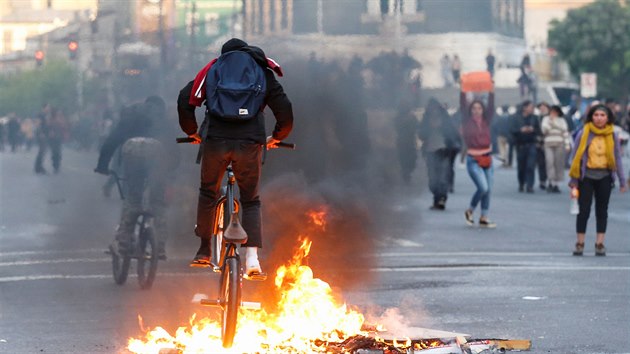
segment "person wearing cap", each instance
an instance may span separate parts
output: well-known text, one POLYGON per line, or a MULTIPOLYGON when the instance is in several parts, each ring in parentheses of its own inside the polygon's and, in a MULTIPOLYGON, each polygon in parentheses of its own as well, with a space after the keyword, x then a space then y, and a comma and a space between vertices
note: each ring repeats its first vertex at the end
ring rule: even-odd
POLYGON ((211 114, 206 109, 204 130, 199 132, 194 110, 206 101, 205 92, 206 75, 217 59, 210 61, 180 92, 178 98, 179 123, 182 130, 197 143, 203 142, 201 149, 201 179, 195 233, 200 239, 200 246, 190 266, 201 266, 208 265, 210 261, 210 241, 216 204, 220 196, 220 189, 227 165, 231 163, 240 193, 240 203, 242 210, 242 225, 248 236, 247 241, 242 247, 246 247, 246 274, 250 275, 262 272, 258 256, 258 249, 262 247, 262 234, 261 203, 259 193, 259 185, 261 174, 261 164, 263 148, 273 148, 291 133, 293 122, 292 104, 274 75, 283 76, 281 68, 274 60, 267 58, 263 50, 237 38, 233 38, 222 44, 221 55, 233 51, 241 51, 249 54, 264 69, 266 84, 264 105, 269 107, 273 113, 276 123, 271 135, 267 137, 263 109, 258 112, 254 118, 241 122, 229 122, 211 114))

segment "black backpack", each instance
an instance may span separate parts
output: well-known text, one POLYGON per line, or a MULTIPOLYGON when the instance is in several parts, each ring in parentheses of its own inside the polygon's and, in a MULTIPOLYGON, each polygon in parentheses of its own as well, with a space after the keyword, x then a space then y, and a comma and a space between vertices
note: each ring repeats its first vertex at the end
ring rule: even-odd
POLYGON ((248 53, 241 51, 232 51, 222 54, 208 72, 206 78, 206 104, 209 114, 228 121, 246 121, 255 117, 264 107, 264 101, 266 90, 266 82, 264 70, 248 53))

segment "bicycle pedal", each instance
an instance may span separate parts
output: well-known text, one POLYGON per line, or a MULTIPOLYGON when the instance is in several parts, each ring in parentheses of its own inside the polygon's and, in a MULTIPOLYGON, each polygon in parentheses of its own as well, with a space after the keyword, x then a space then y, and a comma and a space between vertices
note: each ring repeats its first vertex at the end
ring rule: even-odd
POLYGON ((211 266, 209 263, 203 263, 192 261, 191 261, 189 265, 190 267, 197 268, 207 268, 211 266))
POLYGON ((249 310, 260 310, 261 308, 261 303, 257 302, 253 302, 243 301, 241 303, 241 308, 249 310))
POLYGON ((261 272, 253 272, 249 274, 247 274, 247 273, 243 275, 243 278, 247 280, 254 281, 265 281, 267 278, 267 273, 261 272))
POLYGON ((219 307, 223 306, 222 305, 222 303, 220 300, 216 299, 201 299, 199 303, 204 306, 219 307))

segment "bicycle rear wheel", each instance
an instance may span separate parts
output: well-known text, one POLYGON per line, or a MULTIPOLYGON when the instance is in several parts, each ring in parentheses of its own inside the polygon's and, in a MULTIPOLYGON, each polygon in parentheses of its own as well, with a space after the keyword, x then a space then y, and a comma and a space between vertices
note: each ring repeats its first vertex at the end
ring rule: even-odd
POLYGON ((240 260, 235 257, 230 257, 225 260, 224 268, 221 275, 220 292, 219 296, 222 304, 222 344, 224 348, 232 348, 234 337, 235 335, 239 309, 241 300, 241 285, 240 281, 241 277, 240 260))
POLYGON ((149 289, 152 285, 156 275, 159 257, 156 243, 152 228, 146 228, 140 233, 139 242, 137 250, 138 254, 138 262, 137 267, 138 281, 142 289, 149 289))
POLYGON ((125 283, 127 279, 131 260, 130 254, 121 254, 117 252, 119 251, 112 248, 110 248, 112 259, 112 264, 113 276, 116 284, 121 285, 125 283))

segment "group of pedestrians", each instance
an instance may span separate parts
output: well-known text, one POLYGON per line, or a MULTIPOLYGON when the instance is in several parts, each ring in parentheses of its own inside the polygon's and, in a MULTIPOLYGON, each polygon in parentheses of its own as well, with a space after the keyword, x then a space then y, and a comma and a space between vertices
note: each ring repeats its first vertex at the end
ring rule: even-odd
POLYGON ((35 137, 35 132, 37 131, 39 121, 30 117, 20 117, 14 113, 9 113, 7 116, 0 118, 0 152, 9 151, 13 153, 17 152, 23 148, 29 152, 36 142, 35 137))
MULTIPOLYGON (((604 244, 608 205, 612 189, 618 181, 620 192, 625 192, 630 181, 626 181, 622 164, 622 140, 615 125, 616 113, 605 105, 598 103, 592 105, 576 128, 574 122, 565 116, 561 107, 542 103, 535 107, 532 101, 526 100, 518 108, 514 115, 497 115, 503 126, 493 132, 494 106, 494 92, 489 92, 483 97, 471 99, 461 91, 460 100, 459 121, 448 115, 444 107, 435 99, 429 99, 421 122, 417 126, 417 136, 422 142, 422 152, 426 162, 429 188, 433 196, 432 210, 445 210, 452 169, 452 157, 460 152, 461 147, 467 171, 476 189, 464 214, 466 224, 475 225, 474 215, 476 208, 480 205, 480 216, 477 223, 480 227, 493 228, 497 225, 488 218, 494 171, 492 137, 498 130, 501 138, 495 141, 504 146, 498 150, 506 167, 508 145, 513 145, 517 158, 517 170, 518 192, 534 193, 535 174, 538 169, 540 188, 551 193, 561 193, 560 187, 565 179, 566 171, 570 165, 568 186, 579 193, 579 213, 576 218, 577 241, 573 255, 583 255, 586 226, 594 199, 597 235, 595 245, 595 255, 602 256, 607 253, 604 244)), ((408 122, 406 130, 414 125, 408 122)), ((508 107, 502 107, 502 111, 506 112, 508 107)))

